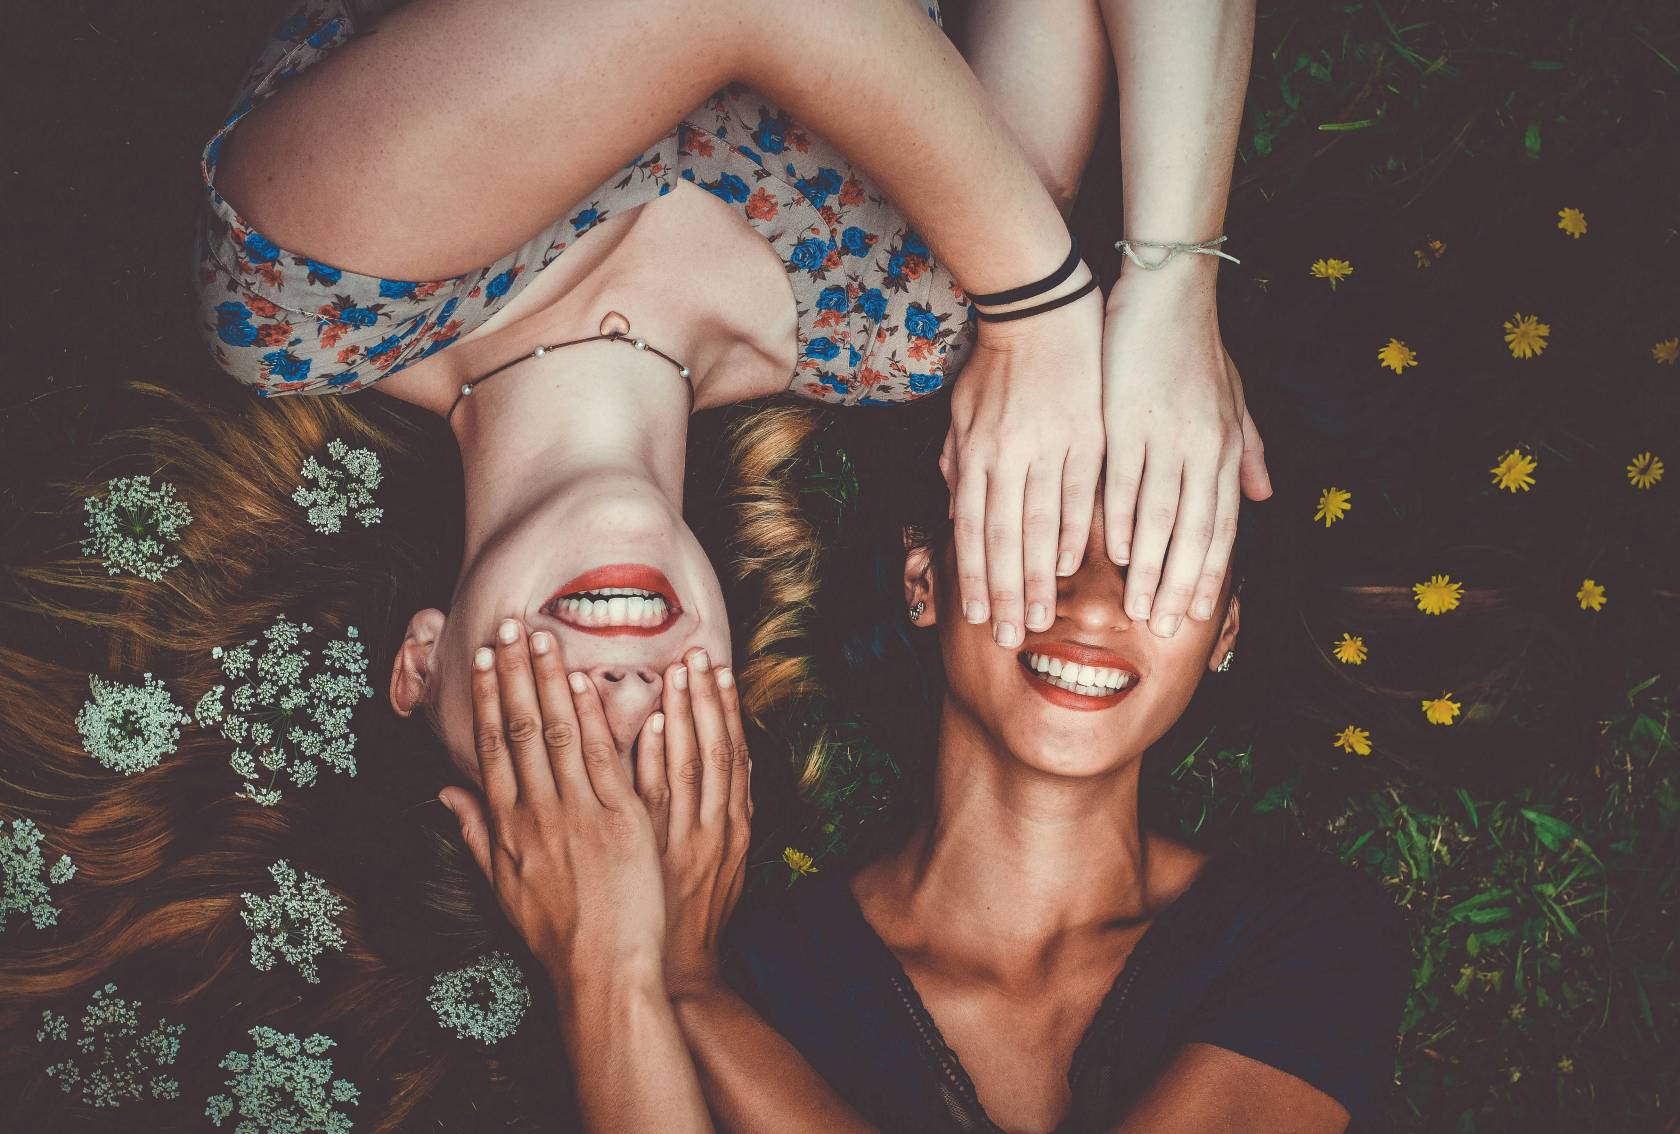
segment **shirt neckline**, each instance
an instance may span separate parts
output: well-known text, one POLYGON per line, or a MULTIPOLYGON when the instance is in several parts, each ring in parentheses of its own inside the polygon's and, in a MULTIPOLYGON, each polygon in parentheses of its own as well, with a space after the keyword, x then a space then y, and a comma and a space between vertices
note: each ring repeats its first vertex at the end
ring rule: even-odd
MULTIPOLYGON (((919 1037, 933 1073, 942 1077, 962 1096, 976 1118, 985 1124, 986 1134, 1007 1134, 985 1112, 972 1079, 954 1049, 947 1043, 899 958, 879 935, 864 914, 851 889, 849 878, 830 877, 839 892, 842 916, 850 922, 862 949, 873 957, 876 967, 893 987, 919 1037)), ((1183 912, 1213 888, 1204 883, 1241 857, 1229 848, 1214 853, 1187 887, 1175 899, 1157 911, 1132 948, 1077 1043, 1066 1074, 1073 1086, 1096 1046, 1128 1002, 1130 991, 1163 935, 1156 931, 1165 923, 1183 916, 1183 912)), ((1066 1119, 1055 1128, 1062 1129, 1066 1119)))

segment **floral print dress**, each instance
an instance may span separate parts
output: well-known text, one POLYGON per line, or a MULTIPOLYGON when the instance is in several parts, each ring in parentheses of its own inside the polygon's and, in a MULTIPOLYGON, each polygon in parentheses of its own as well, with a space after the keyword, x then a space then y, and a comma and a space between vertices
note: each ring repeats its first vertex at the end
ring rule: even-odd
POLYGON ((203 150, 202 173, 208 199, 197 230, 197 263, 203 327, 218 364, 261 396, 355 392, 450 345, 512 299, 541 270, 604 219, 669 193, 679 179, 692 182, 732 205, 782 255, 798 312, 798 355, 788 390, 809 399, 845 404, 886 404, 924 397, 954 378, 973 343, 974 325, 965 295, 900 213, 840 153, 755 92, 737 83, 716 93, 661 140, 531 240, 477 271, 441 281, 392 280, 363 275, 284 250, 245 222, 215 188, 216 161, 225 138, 258 103, 395 6, 394 0, 312 0, 278 26, 242 86, 234 109, 203 150))

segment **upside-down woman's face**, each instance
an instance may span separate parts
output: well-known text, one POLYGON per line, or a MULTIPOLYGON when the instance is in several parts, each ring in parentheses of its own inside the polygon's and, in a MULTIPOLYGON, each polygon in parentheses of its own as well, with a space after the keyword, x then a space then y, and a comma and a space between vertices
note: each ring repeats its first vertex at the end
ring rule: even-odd
MULTIPOLYGON (((1019 649, 1005 649, 994 644, 987 624, 970 625, 961 618, 953 551, 947 546, 933 571, 926 573, 927 552, 913 552, 906 570, 907 598, 924 600, 936 614, 950 703, 1018 760, 1047 773, 1079 777, 1110 773, 1137 758, 1179 718, 1203 677, 1234 644, 1238 625, 1238 599, 1214 608, 1225 613, 1205 622, 1185 618, 1174 637, 1156 637, 1145 620, 1134 621, 1123 612, 1125 572, 1106 557, 1100 501, 1083 562, 1076 574, 1058 581, 1055 623, 1045 631, 1029 631, 1019 649)), ((1231 582, 1229 570, 1220 594, 1223 601, 1231 582)))
POLYGON ((697 645, 719 660, 731 657, 727 614, 716 572, 690 529, 666 499, 636 480, 595 476, 585 491, 563 492, 541 501, 493 534, 463 568, 448 614, 422 610, 410 624, 410 636, 393 669, 392 705, 401 714, 416 708, 415 692, 430 705, 457 765, 468 775, 476 774, 469 693, 470 660, 476 648, 492 643, 499 623, 510 616, 531 630, 546 629, 555 634, 567 669, 588 672, 600 691, 619 750, 627 754, 644 721, 659 705, 663 670, 697 645), (421 681, 402 689, 404 667, 424 670, 421 681), (425 658, 417 656, 431 638, 425 658))

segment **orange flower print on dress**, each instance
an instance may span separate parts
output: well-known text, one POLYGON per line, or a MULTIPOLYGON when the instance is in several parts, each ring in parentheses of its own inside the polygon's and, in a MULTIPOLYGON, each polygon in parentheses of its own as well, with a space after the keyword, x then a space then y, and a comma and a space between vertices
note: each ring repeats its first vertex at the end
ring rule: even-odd
POLYGON ((779 206, 769 192, 761 186, 751 195, 745 204, 744 209, 747 216, 752 219, 759 220, 769 220, 775 218, 779 210, 779 206))
POLYGON ((844 182, 839 194, 839 202, 842 207, 855 207, 864 203, 865 193, 861 182, 855 177, 848 177, 844 182))

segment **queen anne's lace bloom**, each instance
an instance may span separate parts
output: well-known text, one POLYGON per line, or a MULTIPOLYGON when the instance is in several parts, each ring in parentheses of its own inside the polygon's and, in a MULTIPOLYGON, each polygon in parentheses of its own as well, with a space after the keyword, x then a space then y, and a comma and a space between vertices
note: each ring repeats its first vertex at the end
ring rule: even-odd
POLYGON ((163 574, 181 563, 180 557, 167 552, 167 547, 193 519, 189 507, 175 496, 174 486, 162 481, 154 488, 150 476, 134 476, 109 480, 105 496, 85 499, 87 537, 81 543, 82 554, 101 558, 112 576, 123 570, 150 581, 160 580, 163 574))
POLYGON ((239 1119, 232 1134, 301 1134, 318 1130, 327 1134, 349 1134, 352 1117, 336 1108, 336 1104, 356 1105, 360 1091, 347 1080, 332 1078, 332 1060, 323 1056, 335 1042, 320 1033, 304 1038, 259 1025, 248 1032, 255 1044, 254 1052, 230 1051, 218 1065, 233 1074, 225 1081, 226 1094, 212 1095, 208 1100, 205 1113, 217 1127, 236 1113, 239 1119))
POLYGON ((427 997, 442 1026, 459 1036, 492 1044, 515 1034, 531 1001, 531 997, 523 972, 511 954, 498 950, 482 957, 467 966, 437 974, 427 997))
POLYGON ((346 628, 346 638, 326 644, 318 671, 306 675, 311 652, 300 644, 302 635, 314 632, 310 625, 292 623, 283 615, 258 639, 227 650, 218 647, 212 652, 232 686, 212 686, 196 704, 193 715, 201 726, 218 725, 223 736, 235 745, 229 763, 246 782, 240 794, 268 807, 278 803, 283 795, 274 784, 283 771, 297 788, 313 785, 323 765, 337 772, 355 775, 354 736, 349 727, 355 704, 373 693, 366 679, 367 661, 355 627, 346 628))
POLYGON ((307 483, 297 487, 292 496, 294 502, 308 509, 309 522, 318 531, 328 534, 339 533, 344 519, 352 515, 365 527, 374 525, 383 517, 383 509, 373 507, 373 491, 382 481, 382 472, 377 454, 366 448, 351 449, 339 438, 328 443, 328 451, 332 464, 324 465, 313 456, 306 459, 300 474, 307 483))
POLYGON ((147 673, 139 686, 105 681, 96 676, 89 677, 92 696, 75 719, 86 751, 105 767, 128 776, 156 767, 164 755, 174 751, 180 736, 180 727, 191 723, 191 717, 174 702, 163 683, 147 673))
MULTIPOLYGON (((175 1078, 160 1073, 159 1069, 176 1063, 184 1025, 161 1021, 143 1032, 138 1001, 128 1001, 114 995, 117 985, 110 983, 95 991, 79 1022, 79 1033, 69 1057, 45 1068, 67 1094, 79 1085, 83 1102, 99 1107, 114 1107, 149 1095, 161 1099, 178 1098, 179 1084, 175 1078)), ((69 1042, 69 1021, 46 1009, 36 1040, 69 1042)))
POLYGON ((279 888, 274 894, 263 896, 245 892, 241 896, 247 908, 240 914, 247 927, 252 930, 251 961, 261 972, 271 970, 278 955, 290 963, 311 983, 320 983, 315 959, 327 948, 343 951, 346 938, 333 920, 346 909, 344 901, 326 887, 324 880, 306 872, 298 872, 283 858, 270 867, 269 872, 279 888))
POLYGON ((4 820, 0 820, 0 932, 4 930, 11 914, 16 911, 28 917, 38 930, 56 924, 59 910, 52 904, 49 885, 63 885, 74 875, 76 868, 68 855, 62 855, 49 870, 40 847, 42 836, 32 820, 27 818, 15 818, 10 836, 4 834, 4 820))

